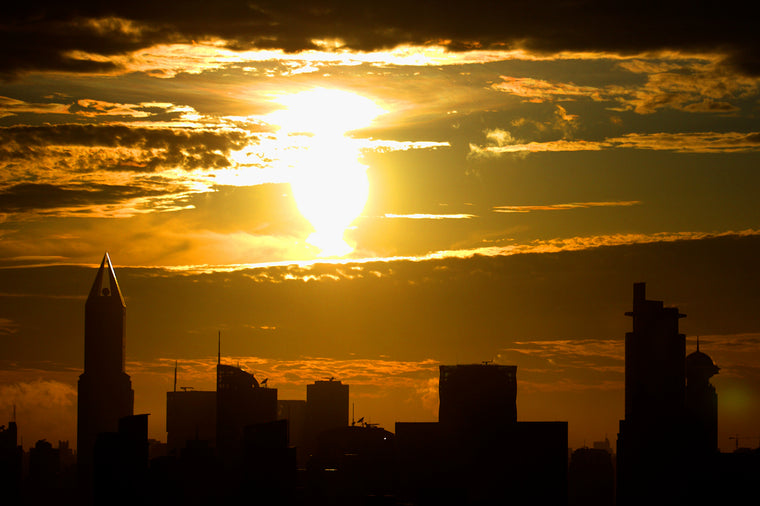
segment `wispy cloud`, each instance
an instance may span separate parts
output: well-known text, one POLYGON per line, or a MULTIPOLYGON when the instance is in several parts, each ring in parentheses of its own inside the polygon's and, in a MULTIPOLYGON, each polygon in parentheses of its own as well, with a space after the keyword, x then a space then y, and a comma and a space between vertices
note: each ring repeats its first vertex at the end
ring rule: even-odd
POLYGON ((14 321, 12 319, 0 317, 0 336, 8 336, 17 332, 19 327, 19 325, 14 321))
MULTIPOLYGON (((39 439, 45 438, 53 442, 60 440, 70 440, 73 444, 76 432, 76 415, 77 395, 76 388, 70 383, 49 379, 38 379, 33 379, 0 383, 0 416, 9 419, 14 409, 19 423, 19 434, 26 448, 31 446, 39 439)), ((40 377, 49 377, 54 375, 41 373, 40 377)), ((2 373, 0 377, 4 380, 6 375, 2 373)))
POLYGON ((382 218, 398 218, 403 219, 426 220, 435 220, 458 219, 470 219, 478 216, 471 214, 428 214, 424 213, 402 214, 385 213, 382 218))
POLYGON ((572 83, 551 82, 546 80, 532 78, 507 76, 501 75, 501 82, 492 84, 492 88, 498 91, 525 98, 529 102, 541 103, 546 101, 563 100, 582 97, 597 101, 604 100, 602 89, 590 86, 579 86, 572 83))
POLYGON ((640 201, 606 201, 602 202, 585 202, 561 204, 535 205, 498 206, 493 208, 493 212, 506 213, 526 213, 536 211, 544 211, 567 210, 588 208, 601 207, 627 207, 637 205, 641 203, 640 201))
POLYGON ((760 84, 756 78, 737 75, 708 59, 697 58, 685 61, 678 55, 664 56, 660 59, 644 60, 635 58, 618 62, 617 68, 630 73, 645 75, 644 83, 633 83, 628 79, 621 80, 621 84, 610 84, 602 86, 577 85, 571 82, 554 81, 525 77, 500 76, 502 81, 492 84, 492 89, 522 98, 527 102, 539 103, 546 102, 586 100, 611 103, 611 110, 628 110, 640 114, 650 114, 662 109, 672 109, 695 113, 732 113, 739 110, 733 102, 756 93, 760 84))
POLYGON ((578 251, 604 247, 684 241, 694 241, 725 237, 739 237, 760 236, 760 230, 747 229, 740 231, 708 232, 665 232, 649 234, 619 234, 580 236, 531 241, 523 243, 496 244, 470 248, 434 251, 423 255, 413 256, 373 256, 327 259, 317 259, 297 262, 289 261, 218 265, 196 265, 190 264, 167 266, 150 270, 156 276, 218 272, 248 271, 245 275, 256 282, 277 283, 288 281, 307 281, 334 279, 351 279, 381 277, 392 271, 394 262, 404 261, 421 262, 454 258, 493 257, 540 253, 556 253, 568 251, 578 251))
POLYGON ((730 153, 756 151, 760 149, 760 132, 698 132, 670 133, 662 132, 653 134, 633 133, 600 141, 568 140, 563 139, 544 142, 520 142, 513 140, 503 144, 494 143, 483 145, 470 144, 469 157, 489 157, 507 154, 525 154, 545 152, 597 151, 613 149, 632 149, 666 151, 681 153, 730 153))
MULTIPOLYGON (((273 387, 284 384, 302 385, 318 380, 333 378, 355 385, 373 385, 381 383, 393 386, 416 384, 418 380, 427 381, 428 377, 437 374, 439 362, 432 359, 417 361, 403 361, 387 359, 340 359, 321 357, 306 357, 290 360, 282 360, 254 356, 246 357, 234 357, 222 356, 222 363, 233 364, 253 373, 259 379, 268 378, 268 386, 273 387)), ((178 366, 183 377, 207 380, 215 378, 216 357, 208 360, 180 360, 178 366)), ((164 374, 174 368, 175 359, 161 358, 148 362, 130 362, 126 367, 131 371, 145 373, 150 371, 164 374)))

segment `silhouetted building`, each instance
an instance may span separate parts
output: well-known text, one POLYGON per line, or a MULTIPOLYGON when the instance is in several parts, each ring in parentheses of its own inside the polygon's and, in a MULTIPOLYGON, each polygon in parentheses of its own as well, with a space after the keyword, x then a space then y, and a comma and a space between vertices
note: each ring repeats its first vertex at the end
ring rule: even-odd
POLYGON ((23 449, 18 443, 18 433, 16 421, 10 421, 8 426, 0 426, 0 494, 9 501, 9 504, 18 504, 20 498, 22 473, 23 453, 23 449))
POLYGON ((684 457, 688 448, 688 435, 686 429, 685 336, 679 333, 678 321, 685 316, 673 307, 664 307, 662 301, 646 300, 645 283, 635 283, 634 287, 633 310, 625 314, 633 317, 633 331, 625 334, 625 417, 620 423, 617 446, 617 504, 623 505, 649 503, 655 498, 661 503, 681 504, 686 498, 686 473, 684 457))
POLYGON ((371 497, 378 501, 391 497, 395 492, 395 453, 394 434, 374 425, 355 425, 332 428, 321 432, 317 437, 316 446, 308 463, 308 504, 367 504, 371 497))
POLYGON ((715 389, 710 383, 710 378, 718 373, 719 369, 709 356, 699 350, 699 342, 697 342, 697 350, 686 357, 686 404, 690 433, 689 451, 696 457, 709 457, 718 452, 718 398, 715 389))
POLYGON ((92 472, 93 451, 98 434, 105 432, 117 432, 119 418, 132 415, 134 398, 130 377, 125 373, 126 306, 109 257, 106 252, 99 268, 85 305, 85 347, 84 372, 80 375, 78 385, 77 456, 80 477, 85 484, 89 482, 92 472))
POLYGON ((58 450, 54 449, 51 443, 43 439, 36 442, 34 447, 30 448, 29 455, 29 475, 31 487, 38 495, 41 492, 50 492, 59 485, 58 480, 60 472, 60 459, 58 450))
POLYGON ((516 422, 516 367, 484 363, 440 367, 439 393, 440 397, 439 423, 396 423, 396 431, 399 492, 403 501, 418 505, 540 504, 562 505, 567 503, 567 422, 516 422))
POLYGON ((251 491, 255 491, 256 500, 262 504, 268 504, 287 505, 293 502, 296 485, 296 449, 288 443, 288 420, 281 419, 273 421, 245 426, 243 444, 244 455, 241 469, 244 475, 238 497, 244 497, 251 491))
POLYGON ((439 396, 440 400, 439 411, 439 423, 461 430, 477 429, 482 430, 488 427, 501 427, 506 424, 515 424, 517 419, 516 408, 516 366, 499 365, 486 363, 484 364, 440 365, 439 396))
POLYGON ((611 455, 613 453, 611 445, 609 440, 606 436, 603 441, 594 441, 592 444, 592 448, 595 449, 599 450, 603 450, 607 452, 611 455))
POLYGON ((568 472, 568 505, 573 506, 613 506, 615 502, 615 471, 611 453, 605 448, 581 448, 574 451, 571 456, 568 472))
POLYGON ((310 447, 313 446, 320 433, 330 429, 345 427, 349 426, 349 386, 332 378, 326 381, 316 381, 312 384, 307 385, 307 400, 306 404, 307 414, 307 433, 310 447))
POLYGON ((180 450, 186 447, 189 440, 204 440, 213 448, 216 444, 216 418, 217 400, 215 391, 197 391, 189 390, 183 391, 167 392, 166 422, 167 438, 167 450, 173 454, 179 454, 180 450))
POLYGON ((306 464, 307 452, 305 451, 307 418, 307 404, 305 400, 278 400, 278 419, 283 419, 288 421, 288 436, 290 445, 296 447, 296 452, 297 462, 300 467, 306 464))
POLYGON ((95 506, 106 505, 125 505, 140 504, 146 501, 146 484, 148 465, 148 414, 125 416, 118 420, 118 430, 114 432, 104 432, 99 434, 94 447, 93 500, 95 506))
POLYGON ((239 461, 242 454, 242 445, 245 426, 275 421, 277 417, 277 389, 262 387, 253 375, 235 367, 218 363, 217 368, 217 384, 216 399, 217 403, 216 428, 216 442, 219 455, 224 461, 230 463, 239 461))

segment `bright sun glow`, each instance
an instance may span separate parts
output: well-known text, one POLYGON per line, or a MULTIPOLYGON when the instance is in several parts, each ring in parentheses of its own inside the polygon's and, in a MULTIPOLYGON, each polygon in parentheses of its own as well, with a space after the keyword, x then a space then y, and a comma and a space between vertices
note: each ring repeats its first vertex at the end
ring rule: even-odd
POLYGON ((345 136, 346 132, 369 125, 373 119, 385 111, 369 99, 350 92, 324 89, 316 89, 281 97, 276 101, 286 107, 267 116, 268 122, 280 126, 280 134, 289 145, 295 143, 294 149, 298 154, 292 161, 293 177, 291 181, 292 191, 300 212, 311 223, 315 231, 306 241, 320 249, 320 256, 342 256, 353 251, 353 247, 344 240, 344 232, 361 213, 367 201, 369 189, 366 167, 359 162, 359 153, 355 143, 345 136))

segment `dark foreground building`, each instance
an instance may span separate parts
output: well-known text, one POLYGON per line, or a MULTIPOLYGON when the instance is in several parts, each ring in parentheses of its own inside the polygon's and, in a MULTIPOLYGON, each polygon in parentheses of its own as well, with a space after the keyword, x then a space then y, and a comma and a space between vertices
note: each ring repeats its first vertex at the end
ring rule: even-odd
POLYGON ((665 307, 661 301, 646 300, 645 283, 635 283, 634 287, 633 310, 625 314, 633 317, 633 331, 625 335, 625 419, 620 421, 617 448, 617 506, 689 504, 694 505, 737 504, 755 492, 760 464, 760 453, 756 452, 720 454, 717 442, 718 396, 709 379, 720 371, 708 355, 698 349, 686 357, 684 335, 679 333, 677 321, 685 316, 673 307, 665 307))
POLYGON ((188 446, 188 442, 205 442, 207 446, 212 448, 216 446, 216 414, 217 404, 215 391, 205 391, 186 390, 180 391, 167 392, 166 414, 167 447, 170 454, 177 455, 188 446))
POLYGON ((87 489, 92 479, 94 450, 98 434, 107 432, 112 433, 117 432, 120 418, 133 415, 134 394, 129 376, 125 370, 126 306, 109 257, 106 252, 102 261, 85 304, 85 319, 84 372, 80 375, 78 383, 77 460, 79 479, 87 489))
POLYGON ((401 500, 417 505, 442 505, 531 504, 563 505, 567 503, 567 422, 517 422, 516 417, 516 367, 485 363, 440 367, 440 406, 438 423, 396 423, 396 430, 399 494, 401 500))

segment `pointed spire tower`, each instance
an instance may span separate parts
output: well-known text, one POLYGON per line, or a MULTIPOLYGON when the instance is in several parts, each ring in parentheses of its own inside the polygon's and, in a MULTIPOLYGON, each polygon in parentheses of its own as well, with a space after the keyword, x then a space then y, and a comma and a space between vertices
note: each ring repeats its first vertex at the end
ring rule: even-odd
POLYGON ((78 385, 78 404, 77 449, 80 474, 86 479, 92 472, 93 451, 97 435, 103 432, 117 432, 119 419, 133 414, 134 395, 130 379, 125 370, 126 305, 113 269, 110 257, 106 252, 100 265, 85 305, 85 347, 84 372, 80 375, 78 385))

